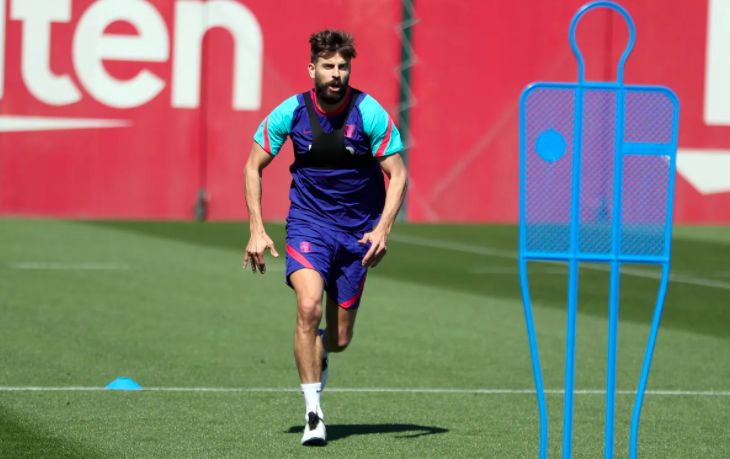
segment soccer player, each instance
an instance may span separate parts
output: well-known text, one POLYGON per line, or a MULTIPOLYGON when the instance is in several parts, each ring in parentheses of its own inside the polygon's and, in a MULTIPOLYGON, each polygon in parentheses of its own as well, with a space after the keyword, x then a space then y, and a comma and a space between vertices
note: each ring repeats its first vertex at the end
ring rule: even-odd
POLYGON ((290 206, 286 228, 286 282, 294 290, 297 304, 297 316, 294 337, 294 353, 305 401, 305 424, 302 445, 325 445, 326 433, 320 399, 328 373, 328 352, 342 352, 350 343, 368 269, 377 265, 386 253, 387 239, 403 200, 407 184, 406 170, 399 152, 403 149, 399 132, 385 110, 372 96, 349 86, 352 59, 357 57, 352 36, 341 31, 325 30, 310 36, 311 54, 308 69, 315 88, 286 99, 264 119, 254 136, 254 142, 245 169, 246 201, 249 213, 250 235, 243 261, 244 270, 250 262, 253 272, 265 273, 264 251, 268 249, 275 258, 278 253, 263 224, 261 210, 262 171, 276 156, 288 136, 293 140, 294 160, 291 168, 290 206), (326 330, 319 329, 326 292, 326 330), (383 172, 390 178, 386 192, 383 172))

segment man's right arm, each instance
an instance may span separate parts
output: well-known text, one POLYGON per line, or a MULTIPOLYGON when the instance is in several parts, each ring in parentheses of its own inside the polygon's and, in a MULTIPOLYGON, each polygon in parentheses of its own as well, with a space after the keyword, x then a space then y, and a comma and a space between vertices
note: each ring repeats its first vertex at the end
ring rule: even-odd
POLYGON ((268 248, 274 257, 279 257, 271 239, 267 234, 264 227, 261 209, 262 181, 262 171, 273 160, 274 156, 266 152, 258 143, 254 142, 246 164, 244 173, 245 179, 245 197, 249 216, 250 236, 243 259, 243 269, 247 268, 249 261, 253 272, 265 273, 266 268, 264 260, 264 252, 268 248))

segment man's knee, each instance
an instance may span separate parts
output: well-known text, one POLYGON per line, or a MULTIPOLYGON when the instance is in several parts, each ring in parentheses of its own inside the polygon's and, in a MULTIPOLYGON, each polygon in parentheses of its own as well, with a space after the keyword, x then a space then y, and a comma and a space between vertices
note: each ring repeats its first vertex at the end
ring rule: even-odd
POLYGON ((352 340, 353 334, 352 328, 343 328, 343 329, 327 337, 327 348, 328 352, 342 352, 348 347, 352 340))
POLYGON ((308 329, 313 328, 317 328, 321 320, 322 314, 322 309, 321 300, 313 297, 303 297, 298 299, 297 303, 298 309, 298 326, 308 329))

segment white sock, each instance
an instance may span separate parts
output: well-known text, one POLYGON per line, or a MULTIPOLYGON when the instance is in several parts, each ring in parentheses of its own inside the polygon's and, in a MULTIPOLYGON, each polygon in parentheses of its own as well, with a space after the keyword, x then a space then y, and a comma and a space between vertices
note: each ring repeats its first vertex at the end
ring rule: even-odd
POLYGON ((323 418, 322 409, 321 411, 320 403, 321 383, 317 383, 305 384, 301 384, 301 390, 304 395, 305 401, 306 413, 313 412, 317 413, 321 419, 323 418))

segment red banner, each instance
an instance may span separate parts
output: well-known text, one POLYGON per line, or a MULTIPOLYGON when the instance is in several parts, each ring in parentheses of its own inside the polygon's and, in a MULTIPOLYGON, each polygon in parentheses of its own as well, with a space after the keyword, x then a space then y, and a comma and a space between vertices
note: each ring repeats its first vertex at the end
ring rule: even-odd
MULTIPOLYGON (((343 28, 355 34, 359 56, 354 62, 351 84, 372 94, 397 118, 399 88, 401 0, 270 2, 255 0, 0 0, 0 214, 74 217, 159 218, 192 219, 200 192, 204 192, 208 219, 245 219, 242 170, 258 123, 282 100, 311 86, 306 70, 309 34, 324 28, 343 28)), ((518 207, 518 101, 521 90, 532 81, 576 81, 577 67, 568 42, 568 25, 583 0, 519 2, 418 0, 415 4, 416 25, 412 30, 416 60, 412 72, 409 164, 411 179, 407 212, 410 221, 516 222, 518 207)), ((637 28, 636 44, 625 68, 625 83, 669 85, 681 98, 680 145, 675 216, 678 223, 730 223, 730 58, 730 9, 724 1, 624 0, 637 28)), ((626 28, 618 14, 600 10, 587 14, 577 33, 589 80, 615 80, 618 58, 626 45, 626 28)), ((291 149, 289 145, 264 173, 264 216, 282 220, 287 212, 291 149)))
MULTIPOLYGON (((7 214, 83 217, 193 218, 199 190, 205 190, 210 219, 245 218, 242 170, 258 123, 282 100, 311 86, 307 71, 310 33, 329 27, 347 29, 355 35, 359 56, 353 65, 352 84, 367 90, 391 110, 397 102, 398 81, 395 71, 401 50, 396 25, 400 17, 400 1, 382 0, 354 4, 345 0, 303 2, 292 0, 279 2, 132 0, 0 0, 0 34, 5 61, 0 97, 0 213, 7 214)), ((264 214, 271 219, 285 217, 289 184, 288 166, 292 159, 289 146, 265 173, 264 214)))
MULTIPOLYGON (((577 65, 568 40, 570 20, 585 0, 513 2, 446 2, 435 0, 422 0, 417 3, 418 24, 414 39, 418 63, 413 70, 413 89, 417 100, 412 112, 412 151, 409 164, 414 183, 409 196, 408 219, 414 221, 516 222, 518 209, 518 102, 521 91, 530 81, 577 81, 577 65)), ((681 106, 675 221, 679 223, 730 223, 730 215, 730 33, 730 5, 717 0, 695 2, 656 0, 625 0, 620 3, 629 11, 636 25, 636 43, 625 67, 625 83, 663 85, 672 88, 680 98, 681 106)), ((622 16, 604 8, 587 13, 577 31, 577 40, 586 63, 586 80, 615 80, 617 65, 629 37, 622 16)))

